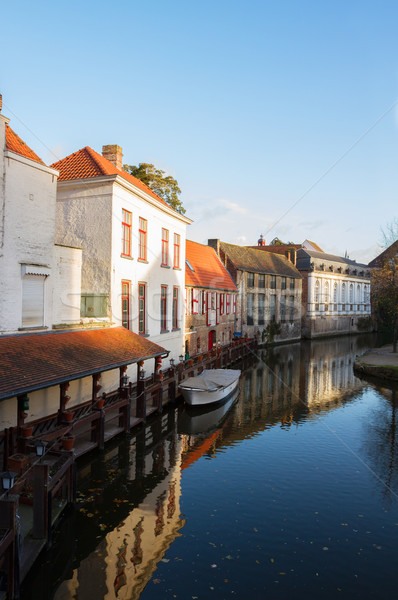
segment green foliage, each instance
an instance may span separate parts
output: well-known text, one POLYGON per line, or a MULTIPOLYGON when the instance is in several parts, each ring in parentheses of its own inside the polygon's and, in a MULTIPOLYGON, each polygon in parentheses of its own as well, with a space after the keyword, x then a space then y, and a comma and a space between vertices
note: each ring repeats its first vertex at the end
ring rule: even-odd
POLYGON ((372 324, 372 318, 369 316, 365 317, 362 317, 358 318, 357 325, 357 327, 358 331, 362 331, 362 332, 371 330, 372 324))
POLYGON ((165 172, 155 168, 154 164, 143 163, 139 163, 138 167, 133 165, 123 165, 123 169, 130 174, 139 179, 145 184, 175 210, 181 214, 186 212, 179 198, 178 197, 181 192, 177 180, 170 176, 165 176, 165 172))
POLYGON ((280 323, 274 322, 270 322, 263 331, 262 334, 262 341, 266 340, 268 344, 269 343, 273 343, 275 335, 277 335, 281 333, 281 327, 280 323))
POLYGON ((371 285, 373 306, 378 322, 388 327, 393 334, 393 351, 397 352, 398 326, 398 257, 392 257, 384 263, 382 267, 372 271, 371 285))

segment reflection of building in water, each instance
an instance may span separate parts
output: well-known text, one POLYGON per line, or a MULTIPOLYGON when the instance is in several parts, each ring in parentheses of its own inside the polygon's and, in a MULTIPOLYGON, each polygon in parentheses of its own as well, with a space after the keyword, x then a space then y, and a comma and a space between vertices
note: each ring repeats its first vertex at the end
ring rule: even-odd
POLYGON ((234 420, 234 435, 243 433, 247 434, 249 428, 254 434, 256 430, 262 430, 266 427, 279 422, 288 423, 292 421, 299 404, 300 345, 296 343, 288 346, 281 346, 262 352, 257 366, 244 373, 241 379, 241 392, 240 401, 236 408, 234 420))
POLYGON ((322 408, 331 403, 339 403, 348 399, 351 395, 364 387, 363 383, 354 375, 353 366, 356 356, 361 353, 361 347, 363 340, 360 338, 350 337, 348 338, 337 338, 320 341, 314 341, 310 344, 303 344, 302 349, 303 354, 300 378, 300 396, 302 400, 310 408, 318 407, 322 408))
MULTIPOLYGON (((174 431, 158 445, 153 441, 151 428, 147 427, 144 436, 146 445, 154 448, 141 458, 137 439, 137 452, 131 449, 129 483, 136 480, 136 485, 144 489, 152 484, 152 489, 144 498, 124 519, 119 525, 107 534, 95 550, 88 555, 73 572, 72 577, 62 583, 54 596, 55 600, 60 600, 74 598, 83 600, 114 599, 135 599, 139 597, 143 589, 171 544, 178 535, 185 521, 180 518, 181 472, 181 461, 182 443, 174 431)), ((128 498, 115 499, 114 502, 125 502, 128 498)))
POLYGON ((365 385, 353 375, 353 363, 357 355, 366 350, 369 344, 366 336, 353 336, 348 338, 336 338, 275 347, 263 353, 256 367, 249 370, 242 375, 240 401, 234 412, 234 424, 229 436, 228 426, 223 429, 223 443, 228 443, 228 438, 241 439, 276 424, 287 426, 294 422, 299 422, 304 414, 320 409, 331 408, 336 404, 347 400, 365 385))

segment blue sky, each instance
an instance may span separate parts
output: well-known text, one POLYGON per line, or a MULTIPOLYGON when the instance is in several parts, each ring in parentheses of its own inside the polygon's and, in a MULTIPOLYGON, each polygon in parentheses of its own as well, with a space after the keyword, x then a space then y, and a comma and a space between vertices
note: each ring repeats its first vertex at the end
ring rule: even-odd
POLYGON ((49 164, 87 145, 100 152, 104 144, 120 144, 126 163, 151 162, 176 177, 182 190, 182 202, 194 223, 188 229, 188 238, 205 243, 209 236, 233 243, 255 244, 261 232, 269 242, 275 235, 286 241, 302 242, 306 237, 318 243, 324 250, 368 262, 377 254, 383 228, 397 216, 398 164, 398 3, 387 1, 223 1, 120 1, 113 4, 104 1, 32 2, 15 0, 2 8, 2 62, 0 70, 0 91, 3 95, 3 114, 11 118, 11 127, 49 164))

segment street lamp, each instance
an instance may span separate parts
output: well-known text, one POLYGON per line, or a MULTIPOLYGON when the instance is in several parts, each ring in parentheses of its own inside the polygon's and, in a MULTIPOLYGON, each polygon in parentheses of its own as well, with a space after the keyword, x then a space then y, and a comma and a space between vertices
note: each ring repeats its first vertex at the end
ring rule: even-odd
POLYGON ((2 472, 1 476, 3 488, 5 490, 10 490, 14 485, 14 481, 17 474, 17 473, 9 471, 2 472))
POLYGON ((179 359, 180 363, 184 362, 184 358, 182 354, 179 356, 179 359))
POLYGON ((44 455, 47 443, 40 440, 35 445, 36 454, 38 457, 42 457, 44 455))
POLYGON ((175 362, 174 358, 171 358, 170 361, 170 367, 174 367, 175 363, 175 362))

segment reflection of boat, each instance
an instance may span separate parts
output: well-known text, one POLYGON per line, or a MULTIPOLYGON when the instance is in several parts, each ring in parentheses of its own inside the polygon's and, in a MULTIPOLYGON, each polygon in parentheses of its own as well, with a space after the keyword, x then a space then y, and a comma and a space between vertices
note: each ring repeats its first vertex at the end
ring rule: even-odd
POLYGON ((215 429, 219 429, 227 414, 239 396, 239 390, 237 389, 223 401, 215 404, 199 407, 184 406, 178 417, 178 432, 191 435, 196 435, 202 433, 209 433, 215 429))
POLYGON ((238 385, 241 370, 225 369, 213 369, 211 370, 205 370, 197 376, 189 378, 180 383, 179 388, 186 402, 192 406, 200 406, 218 402, 224 399, 235 390, 238 385))

